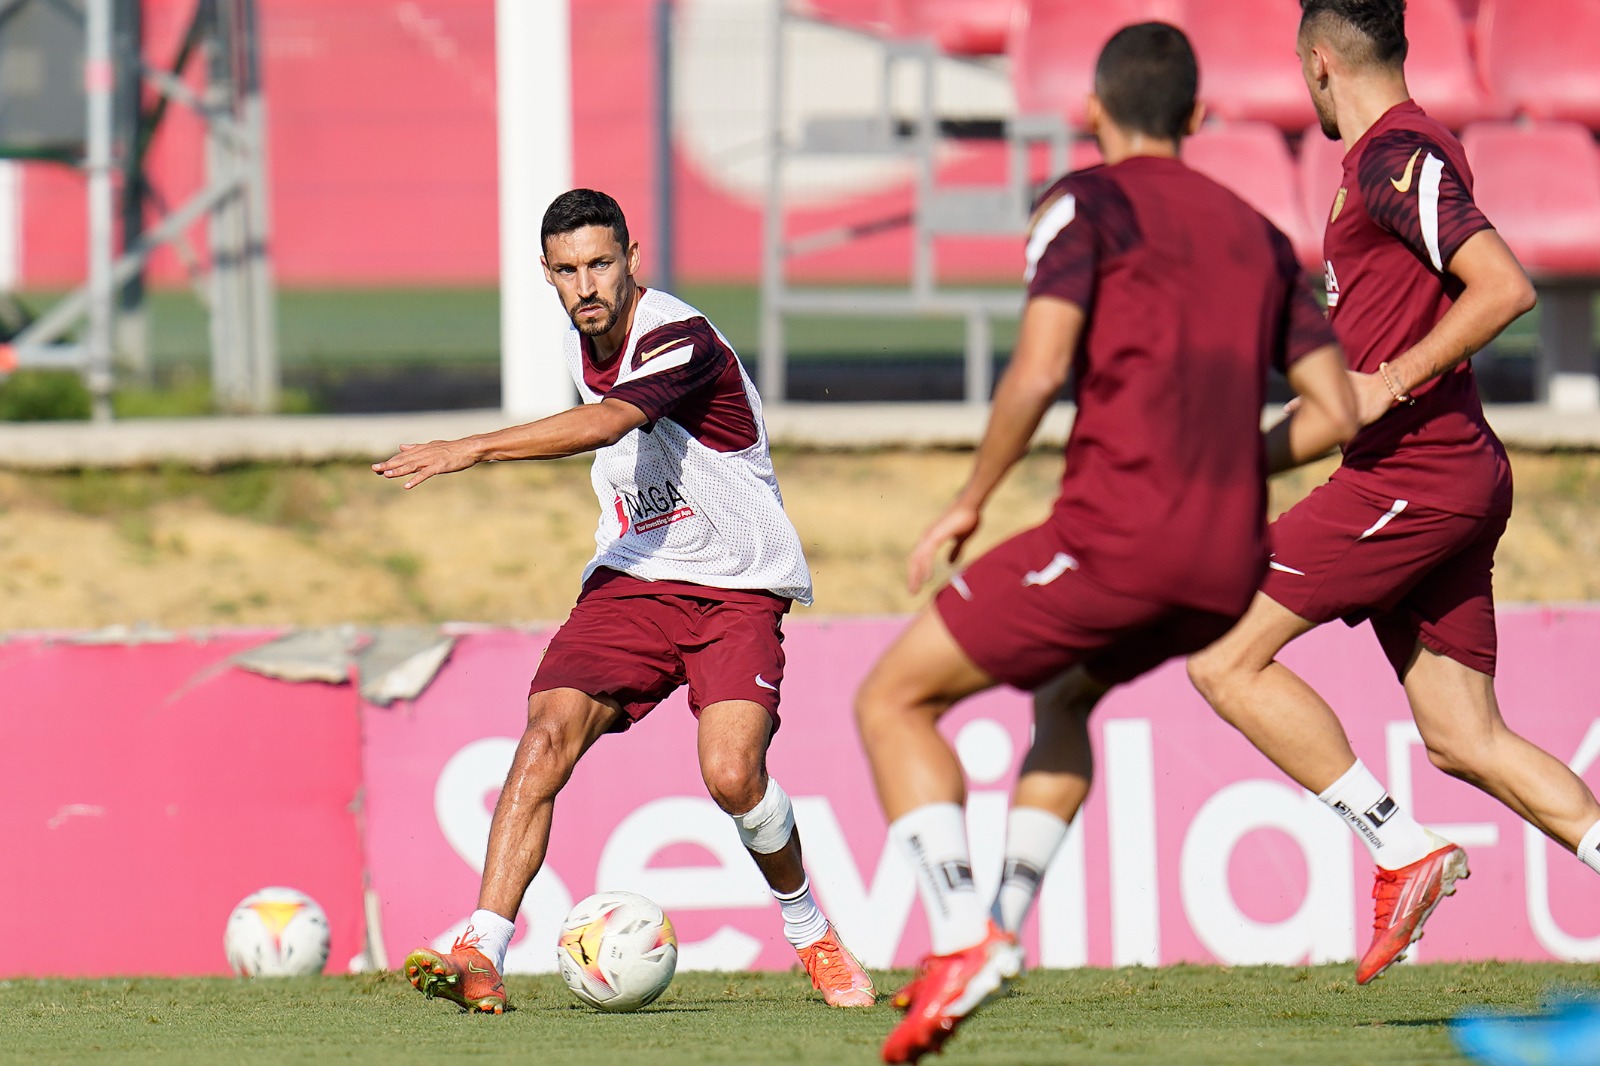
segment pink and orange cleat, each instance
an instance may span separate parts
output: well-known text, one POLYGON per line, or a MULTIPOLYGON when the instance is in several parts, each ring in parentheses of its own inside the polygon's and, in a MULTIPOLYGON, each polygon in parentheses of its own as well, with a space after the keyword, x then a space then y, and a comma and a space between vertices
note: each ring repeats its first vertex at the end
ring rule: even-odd
POLYGON ((870 976, 855 957, 840 941, 831 923, 824 936, 814 944, 798 949, 797 953, 815 989, 821 991, 825 1002, 830 1006, 847 1007, 872 1006, 876 1000, 875 988, 870 976))
POLYGON ((1421 860, 1396 870, 1378 869, 1374 886, 1375 913, 1372 942, 1357 966, 1356 982, 1363 985, 1381 976, 1389 967, 1405 958, 1410 945, 1422 937, 1424 924, 1442 899, 1455 893, 1455 882, 1469 877, 1467 858, 1463 849, 1430 832, 1430 836, 1439 847, 1421 860))
POLYGON ((986 1003, 1003 995, 1010 981, 1021 973, 1023 955, 1015 938, 990 921, 985 938, 972 947, 947 955, 925 957, 917 974, 896 999, 908 998, 905 1017, 887 1038, 881 1051, 884 1063, 914 1063, 925 1054, 939 1051, 961 1022, 986 1003))
POLYGON ((508 1007, 502 978, 494 964, 478 948, 479 939, 470 927, 455 941, 450 952, 442 955, 428 948, 417 948, 406 957, 404 971, 411 984, 428 998, 444 998, 469 1011, 500 1014, 508 1007))

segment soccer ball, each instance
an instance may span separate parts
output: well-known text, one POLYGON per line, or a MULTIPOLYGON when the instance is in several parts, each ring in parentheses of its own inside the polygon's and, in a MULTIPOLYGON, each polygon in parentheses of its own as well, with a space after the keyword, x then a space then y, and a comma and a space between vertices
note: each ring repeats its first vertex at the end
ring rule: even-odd
POLYGON ((312 898, 297 890, 285 887, 268 887, 246 897, 231 912, 224 935, 224 948, 227 959, 234 972, 242 976, 300 976, 321 973, 330 952, 330 930, 325 912, 312 898))
POLYGON ((673 925, 659 906, 641 895, 623 891, 599 892, 577 903, 563 922, 556 952, 563 978, 576 997, 593 1007, 606 1012, 630 1012, 651 1003, 667 988, 675 972, 678 950, 673 925))

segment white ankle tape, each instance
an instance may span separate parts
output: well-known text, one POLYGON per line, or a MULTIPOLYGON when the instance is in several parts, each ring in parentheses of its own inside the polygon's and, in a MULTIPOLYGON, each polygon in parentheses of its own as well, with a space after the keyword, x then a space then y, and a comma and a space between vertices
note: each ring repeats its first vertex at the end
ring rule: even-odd
POLYGON ((781 850, 789 842, 794 824, 793 809, 788 795, 775 779, 769 776, 767 789, 761 801, 748 813, 732 816, 744 847, 758 854, 771 854, 781 850))

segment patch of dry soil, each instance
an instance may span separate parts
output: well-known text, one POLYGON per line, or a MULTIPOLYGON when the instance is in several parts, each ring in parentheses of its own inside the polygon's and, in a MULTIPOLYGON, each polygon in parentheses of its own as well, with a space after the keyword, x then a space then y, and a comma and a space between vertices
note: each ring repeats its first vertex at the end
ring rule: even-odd
MULTIPOLYGON (((253 468, 206 475, 180 471, 38 475, 0 473, 0 632, 145 623, 172 628, 265 624, 398 623, 461 620, 528 624, 564 618, 591 547, 596 508, 583 459, 552 463, 492 464, 432 481, 408 493, 357 464, 308 468, 253 468)), ((788 508, 800 531, 817 580, 816 615, 902 613, 922 602, 904 590, 904 553, 965 478, 971 455, 954 451, 859 454, 780 454, 776 461, 788 508)), ((1516 455, 1517 509, 1497 559, 1497 596, 1504 602, 1600 599, 1600 455, 1516 455)), ((1061 463, 1059 452, 1030 455, 999 493, 968 552, 981 550, 1045 515, 1053 498, 1061 463)), ((1326 476, 1328 464, 1274 482, 1272 508, 1282 510, 1326 476)))

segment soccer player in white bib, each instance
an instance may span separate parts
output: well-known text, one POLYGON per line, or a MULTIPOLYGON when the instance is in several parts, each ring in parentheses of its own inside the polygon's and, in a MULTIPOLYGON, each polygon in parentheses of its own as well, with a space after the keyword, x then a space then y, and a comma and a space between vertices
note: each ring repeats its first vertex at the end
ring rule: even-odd
POLYGON ((478 904, 468 931, 447 954, 420 947, 405 960, 406 975, 418 990, 480 1012, 501 1013, 507 1003, 500 972, 522 898, 545 859, 555 798, 584 752, 604 734, 625 730, 683 684, 698 722, 698 753, 708 793, 729 816, 780 904, 786 936, 827 1004, 865 1007, 875 1002, 872 980, 839 939, 811 896, 789 797, 766 772, 765 754, 779 722, 778 707, 784 664, 780 625, 792 602, 812 603, 811 576, 773 474, 759 396, 724 337, 697 310, 672 296, 637 284, 639 249, 614 198, 579 188, 560 195, 546 210, 541 229, 544 271, 573 323, 562 343, 582 404, 528 424, 463 439, 408 445, 373 470, 410 488, 485 460, 550 459, 593 451, 592 481, 601 509, 595 554, 585 570, 580 598, 544 655, 531 686, 527 723, 494 812, 478 904))

